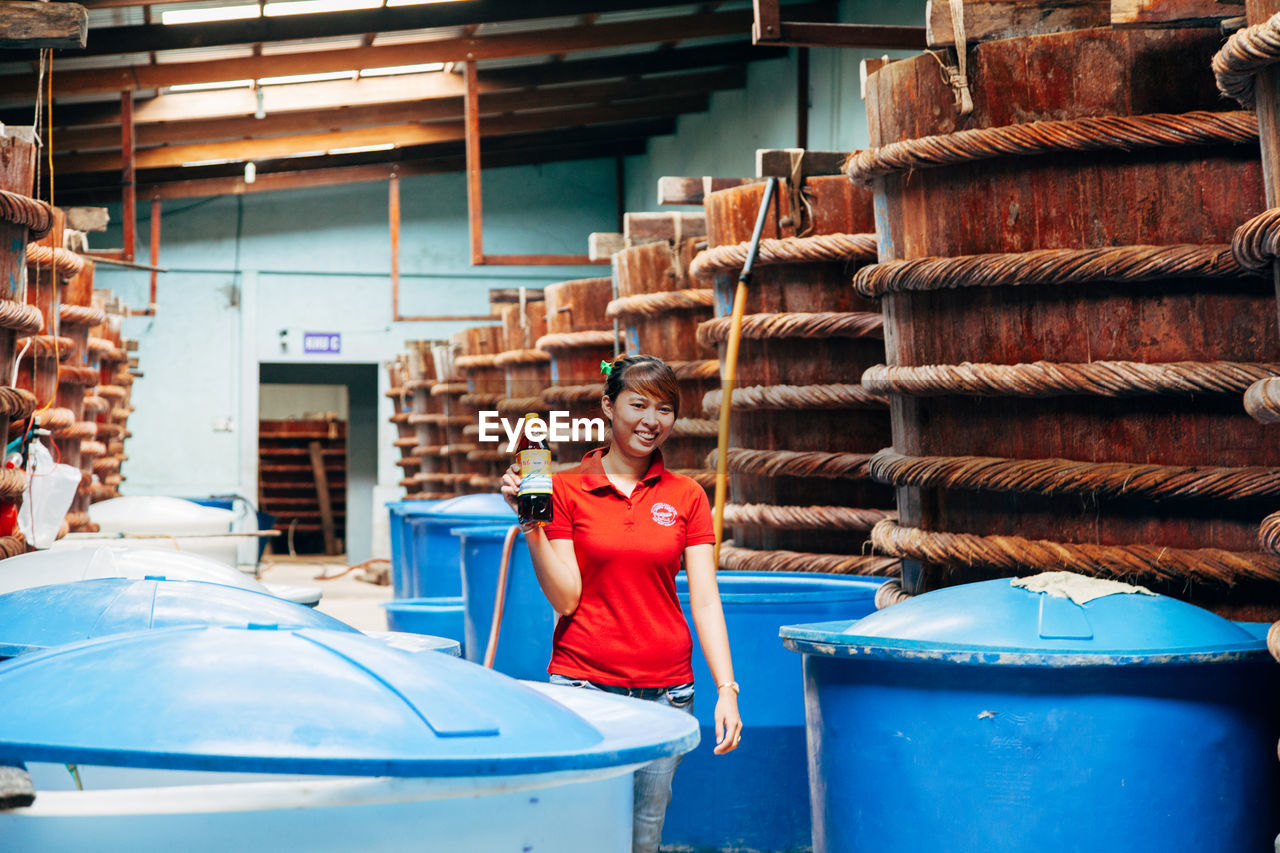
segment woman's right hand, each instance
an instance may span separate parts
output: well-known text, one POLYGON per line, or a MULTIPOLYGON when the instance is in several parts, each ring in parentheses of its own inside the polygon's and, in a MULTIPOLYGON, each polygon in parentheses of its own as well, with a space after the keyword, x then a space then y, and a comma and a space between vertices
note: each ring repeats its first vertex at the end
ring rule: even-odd
POLYGON ((520 480, 519 463, 514 463, 503 473, 500 491, 503 497, 513 511, 518 513, 517 502, 517 496, 520 480))

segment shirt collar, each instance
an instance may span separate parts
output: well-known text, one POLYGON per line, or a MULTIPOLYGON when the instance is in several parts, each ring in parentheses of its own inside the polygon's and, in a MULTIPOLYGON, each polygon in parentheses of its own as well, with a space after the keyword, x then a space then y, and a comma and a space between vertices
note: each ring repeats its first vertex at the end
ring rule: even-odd
MULTIPOLYGON (((591 491, 603 488, 613 488, 604 470, 602 463, 602 459, 609 447, 598 447, 585 454, 581 462, 581 481, 584 489, 591 491)), ((650 465, 644 475, 640 478, 640 482, 652 484, 658 480, 665 472, 665 466, 660 449, 655 449, 652 455, 650 465)))

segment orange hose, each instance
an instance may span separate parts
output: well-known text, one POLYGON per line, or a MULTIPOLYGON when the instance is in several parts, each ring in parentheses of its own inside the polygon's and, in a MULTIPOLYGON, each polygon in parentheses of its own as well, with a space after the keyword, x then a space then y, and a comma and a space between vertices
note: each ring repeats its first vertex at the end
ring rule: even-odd
POLYGON ((517 524, 511 526, 504 539, 495 594, 493 613, 488 639, 483 660, 483 666, 492 669, 496 655, 501 624, 503 618, 509 566, 515 538, 521 527, 517 524))

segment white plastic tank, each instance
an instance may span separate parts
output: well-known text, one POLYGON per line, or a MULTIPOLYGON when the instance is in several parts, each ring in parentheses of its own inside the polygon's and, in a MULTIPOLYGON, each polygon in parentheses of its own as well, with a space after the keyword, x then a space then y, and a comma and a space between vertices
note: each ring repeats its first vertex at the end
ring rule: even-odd
POLYGON ((233 511, 203 506, 184 499, 160 496, 125 496, 91 504, 89 510, 91 521, 99 526, 98 534, 72 534, 56 542, 54 548, 83 547, 82 543, 99 544, 103 535, 132 534, 158 538, 138 538, 129 540, 131 544, 141 547, 174 549, 203 555, 235 568, 238 564, 238 546, 242 537, 229 536, 237 514, 233 511))

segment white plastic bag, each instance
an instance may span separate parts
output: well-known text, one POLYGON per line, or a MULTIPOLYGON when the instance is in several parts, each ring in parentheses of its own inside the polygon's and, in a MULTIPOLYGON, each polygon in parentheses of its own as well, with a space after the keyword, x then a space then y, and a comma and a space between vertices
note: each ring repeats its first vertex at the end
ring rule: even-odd
POLYGON ((31 442, 28 458, 28 481, 18 513, 18 527, 30 545, 37 549, 48 549, 54 542, 81 482, 81 473, 78 468, 64 464, 57 464, 44 444, 37 439, 31 442))

